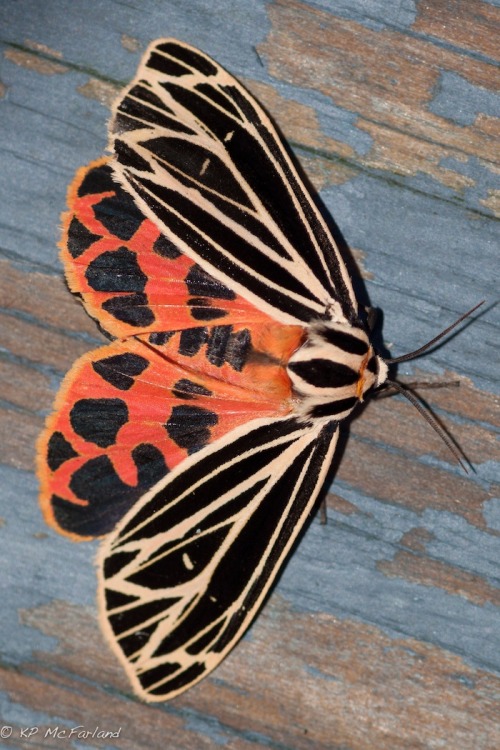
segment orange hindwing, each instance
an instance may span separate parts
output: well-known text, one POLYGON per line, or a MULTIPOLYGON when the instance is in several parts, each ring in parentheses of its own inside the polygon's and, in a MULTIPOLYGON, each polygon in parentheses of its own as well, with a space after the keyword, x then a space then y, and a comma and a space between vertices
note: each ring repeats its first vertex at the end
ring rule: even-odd
POLYGON ((110 533, 127 510, 150 488, 183 459, 237 427, 257 417, 281 417, 290 412, 292 394, 285 364, 304 339, 302 327, 281 325, 216 280, 176 249, 138 209, 125 191, 112 178, 111 168, 104 158, 79 171, 69 190, 69 211, 65 214, 61 254, 70 290, 81 296, 86 309, 105 331, 119 339, 80 358, 67 375, 39 443, 38 470, 42 486, 41 504, 48 523, 77 540, 110 533))

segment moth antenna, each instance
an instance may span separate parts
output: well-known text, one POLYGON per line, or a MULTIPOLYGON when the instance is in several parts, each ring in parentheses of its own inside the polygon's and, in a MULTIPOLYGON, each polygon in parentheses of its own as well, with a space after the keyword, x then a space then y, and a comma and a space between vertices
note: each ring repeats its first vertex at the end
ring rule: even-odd
MULTIPOLYGON (((469 473, 465 464, 459 451, 446 432, 436 419, 432 415, 429 411, 425 409, 414 393, 402 384, 396 381, 386 380, 384 386, 379 392, 382 396, 386 387, 394 389, 412 403, 412 404, 440 437, 456 460, 459 463, 466 473, 469 473)), ((435 344, 442 339, 479 308, 484 304, 484 299, 468 311, 460 316, 457 320, 447 327, 427 343, 412 352, 406 354, 395 358, 384 360, 388 365, 396 364, 416 358, 429 349, 435 344)))
POLYGON ((416 358, 426 351, 452 331, 452 330, 484 304, 485 300, 483 300, 468 311, 460 316, 458 319, 421 347, 414 351, 398 357, 385 360, 388 365, 396 364, 416 358))
POLYGON ((417 410, 440 437, 456 460, 468 475, 469 472, 457 447, 452 441, 444 429, 428 410, 426 410, 414 393, 401 384, 396 381, 386 380, 384 386, 395 389, 400 394, 406 398, 417 410))

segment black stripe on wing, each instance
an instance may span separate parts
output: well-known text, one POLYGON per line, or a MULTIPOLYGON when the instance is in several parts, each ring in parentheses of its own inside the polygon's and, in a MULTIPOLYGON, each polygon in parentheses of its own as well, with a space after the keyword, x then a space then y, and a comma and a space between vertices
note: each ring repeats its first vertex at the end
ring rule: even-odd
POLYGON ((196 247, 199 263, 206 261, 232 280, 237 279, 242 286, 260 299, 264 299, 274 307, 302 321, 306 321, 320 317, 319 310, 307 305, 308 289, 295 274, 279 265, 266 253, 245 240, 232 228, 217 219, 207 211, 193 203, 179 192, 158 185, 148 180, 139 180, 125 169, 125 175, 138 196, 149 205, 162 224, 162 228, 168 228, 176 238, 182 237, 191 247, 196 247), (245 267, 240 266, 236 267, 232 258, 219 249, 231 247, 245 253, 245 267), (268 278, 279 278, 280 286, 271 287, 268 282, 268 278), (284 291, 295 294, 293 298, 284 291))
POLYGON ((164 700, 186 689, 214 668, 248 627, 315 502, 324 480, 336 442, 336 423, 318 428, 289 419, 246 424, 186 462, 157 487, 124 522, 103 556, 102 607, 109 624, 105 629, 122 659, 138 692, 149 700, 164 700))
POLYGON ((330 301, 338 303, 338 312, 351 321, 355 316, 357 307, 346 270, 334 242, 270 120, 250 94, 230 75, 202 53, 177 42, 167 41, 150 48, 136 78, 117 105, 113 126, 117 172, 153 220, 158 219, 161 227, 178 242, 184 221, 191 227, 184 251, 197 259, 205 261, 210 272, 217 270, 245 289, 249 276, 259 276, 261 289, 255 284, 248 287, 252 295, 303 322, 325 315, 330 301), (283 303, 283 296, 290 296, 290 301, 283 303), (225 256, 225 264, 220 263, 221 253, 225 256), (199 235, 195 242, 189 235, 199 235))

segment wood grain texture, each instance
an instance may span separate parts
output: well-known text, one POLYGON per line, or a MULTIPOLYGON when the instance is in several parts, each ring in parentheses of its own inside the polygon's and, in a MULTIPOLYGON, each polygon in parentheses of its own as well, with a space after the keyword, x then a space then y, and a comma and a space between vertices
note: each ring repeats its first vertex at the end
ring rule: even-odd
POLYGON ((499 79, 496 55, 500 18, 498 3, 478 0, 274 2, 145 0, 141 3, 4 0, 0 5, 0 149, 0 566, 0 725, 13 727, 11 736, 0 737, 0 748, 183 748, 369 750, 427 749, 494 750, 500 746, 498 707, 500 641, 498 571, 500 524, 498 333, 498 191, 499 79), (67 185, 77 167, 104 153, 110 101, 134 73, 142 50, 157 36, 173 36, 203 48, 255 92, 281 128, 361 268, 357 286, 361 299, 384 309, 384 341, 394 356, 417 347, 483 297, 487 308, 448 343, 399 373, 418 380, 460 381, 460 387, 421 392, 475 466, 467 476, 454 464, 445 448, 410 406, 395 399, 372 400, 345 431, 328 500, 329 522, 324 527, 314 518, 252 630, 213 675, 169 704, 146 706, 137 701, 96 626, 94 560, 97 544, 72 544, 44 527, 37 505, 37 485, 33 474, 34 442, 62 377, 75 359, 104 340, 64 286, 56 246, 67 185), (116 738, 54 736, 76 727, 120 733, 116 738), (20 733, 29 726, 39 728, 30 738, 20 733))

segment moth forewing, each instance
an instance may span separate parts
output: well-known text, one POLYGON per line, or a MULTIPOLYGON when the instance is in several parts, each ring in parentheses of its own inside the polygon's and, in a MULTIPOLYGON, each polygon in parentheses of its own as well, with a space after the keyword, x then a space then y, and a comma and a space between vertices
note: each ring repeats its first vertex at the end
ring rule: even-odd
MULTIPOLYGON (((111 146, 117 156, 114 167, 118 178, 133 195, 144 212, 191 257, 216 276, 278 319, 288 323, 332 315, 340 319, 351 319, 356 316, 357 306, 348 272, 325 222, 302 182, 271 121, 249 93, 230 75, 207 57, 190 47, 171 40, 161 40, 151 45, 144 57, 137 76, 115 105, 111 135, 111 146), (184 196, 192 195, 194 207, 204 206, 211 216, 245 236, 245 220, 232 220, 227 207, 234 200, 235 184, 246 198, 241 205, 243 213, 258 219, 266 232, 270 232, 280 248, 278 252, 259 240, 258 231, 249 239, 281 268, 304 280, 305 299, 295 296, 295 314, 292 318, 282 306, 271 304, 259 287, 254 290, 238 279, 238 272, 227 278, 219 258, 226 255, 243 270, 246 266, 255 274, 261 274, 260 266, 218 244, 217 251, 221 256, 209 253, 204 257, 186 240, 185 231, 176 233, 171 220, 167 226, 156 196, 150 195, 153 183, 184 196), (278 216, 277 206, 265 205, 261 199, 262 185, 248 164, 238 166, 228 149, 234 137, 218 138, 184 105, 175 100, 169 90, 169 86, 203 99, 233 123, 234 129, 247 134, 248 162, 267 165, 274 187, 278 185, 287 202, 278 216), (217 193, 224 198, 226 211, 214 200, 215 192, 212 185, 204 184, 201 173, 194 184, 191 175, 159 158, 159 143, 173 137, 179 139, 178 127, 188 128, 193 134, 192 140, 185 134, 180 134, 187 148, 197 142, 206 152, 209 158, 220 159, 231 178, 226 186, 223 179, 217 182, 217 193), (157 98, 156 108, 162 104, 174 123, 171 129, 158 122, 157 109, 148 124, 144 114, 137 122, 127 112, 126 101, 142 82, 152 86, 157 98), (168 74, 151 68, 149 64, 152 55, 159 55, 173 62, 183 53, 182 72, 168 74), (285 213, 302 230, 302 238, 284 237, 285 213), (186 59, 191 56, 198 65, 201 58, 210 64, 207 74, 195 69, 186 59), (214 88, 218 98, 205 96, 203 86, 214 88), (123 127, 121 109, 128 114, 127 126, 123 127), (219 105, 221 99, 227 107, 219 105), (143 188, 149 184, 150 192, 143 188)), ((262 274, 262 280, 279 294, 294 297, 293 290, 280 285, 279 272, 262 274)), ((207 165, 205 160, 199 172, 207 165)), ((169 211, 176 213, 170 204, 169 211)))
POLYGON ((100 608, 103 630, 131 676, 137 689, 146 700, 165 700, 187 688, 183 676, 195 664, 203 664, 192 683, 199 681, 220 662, 246 630, 265 597, 312 508, 323 485, 336 444, 337 431, 317 425, 313 428, 287 419, 273 423, 260 420, 235 431, 184 462, 146 496, 104 545, 99 560, 100 608), (135 515, 142 515, 146 506, 160 496, 166 498, 179 481, 193 487, 192 493, 171 499, 173 504, 189 504, 194 494, 208 490, 214 493, 216 473, 208 467, 222 450, 234 456, 218 470, 225 482, 234 481, 221 495, 205 495, 203 510, 168 530, 161 526, 166 516, 159 511, 155 518, 158 529, 155 537, 149 528, 142 545, 121 538, 122 529, 127 528, 130 539, 135 515), (246 544, 245 536, 259 514, 264 518, 275 518, 274 525, 263 524, 257 544, 260 552, 253 568, 235 574, 235 560, 241 565, 240 546, 246 544), (205 537, 224 528, 229 531, 210 559, 197 560, 196 547, 205 537), (135 619, 134 610, 164 600, 165 611, 157 611, 142 623, 135 619), (114 556, 131 556, 135 558, 108 579, 105 571, 114 556), (153 569, 154 590, 130 581, 140 571, 147 571, 150 563, 153 569), (217 634, 204 651, 191 653, 192 643, 219 626, 217 634), (254 473, 251 458, 261 451, 275 451, 275 457, 254 473), (141 675, 153 671, 157 677, 164 667, 164 675, 155 682, 155 695, 141 685, 141 675), (110 610, 108 603, 110 591, 129 602, 110 610), (293 486, 277 487, 297 461, 293 486), (229 595, 220 591, 220 577, 226 568, 230 575, 227 584, 231 590, 229 595), (173 632, 179 634, 175 651, 161 653, 173 632), (179 565, 179 583, 172 583, 172 560, 179 565), (247 494, 250 500, 235 513, 232 505, 247 494), (163 587, 159 579, 162 564, 169 583, 163 587), (202 471, 205 478, 191 484, 191 475, 202 471), (218 519, 213 525, 199 529, 210 516, 218 519), (133 628, 123 628, 123 622, 132 614, 133 628), (127 638, 127 655, 123 653, 120 641, 127 638), (171 685, 174 678, 183 683, 179 689, 171 685), (247 453, 241 451, 241 441, 248 442, 247 453), (266 441, 266 433, 275 432, 266 441), (223 600, 220 606, 216 605, 217 598, 223 600), (145 639, 144 630, 152 632, 145 639), (137 646, 130 647, 135 637, 137 646), (258 490, 251 496, 253 486, 258 490))
MULTIPOLYGON (((268 216, 258 193, 254 191, 237 170, 232 160, 228 158, 223 144, 232 139, 233 133, 229 130, 224 138, 219 138, 206 124, 195 119, 190 109, 176 101, 165 87, 166 80, 180 82, 179 77, 162 72, 148 64, 152 55, 161 56, 166 60, 175 60, 174 50, 180 50, 195 55, 198 62, 202 58, 209 63, 210 70, 201 71, 187 64, 182 75, 182 86, 192 91, 197 90, 198 96, 220 112, 221 118, 230 116, 238 128, 244 123, 245 129, 251 133, 269 159, 275 163, 282 180, 289 183, 291 175, 301 184, 294 166, 276 131, 275 126, 259 104, 236 79, 209 57, 190 46, 171 39, 154 41, 145 53, 135 80, 131 83, 126 96, 121 95, 114 107, 115 117, 111 125, 111 134, 122 134, 117 124, 117 115, 124 98, 134 99, 133 90, 142 82, 155 93, 159 101, 163 100, 181 122, 185 122, 194 131, 183 137, 195 142, 198 137, 200 143, 209 143, 211 151, 225 161, 227 168, 233 171, 241 187, 246 186, 246 192, 259 213, 268 216), (209 84, 218 97, 209 97, 205 92, 209 84), (279 146, 280 165, 276 159, 275 146, 279 146), (170 54, 159 47, 172 47, 170 54), (223 99, 227 107, 220 105, 223 99), (235 95, 236 91, 240 98, 239 102, 235 95)), ((297 207, 306 226, 308 221, 303 208, 294 196, 297 207)), ((136 139, 133 133, 129 138, 137 144, 145 137, 138 133, 136 139)), ((161 108, 148 104, 161 118, 161 108)), ((146 129, 151 127, 151 122, 145 119, 141 122, 146 129)), ((153 136, 163 129, 160 124, 156 130, 149 129, 153 136)), ((318 220, 323 221, 320 213, 316 211, 318 220)), ((276 231, 284 237, 275 222, 276 231)), ((174 131, 178 138, 184 136, 174 131)), ((201 170, 208 168, 205 162, 201 170)), ((312 241, 318 241, 312 234, 312 241)), ((287 249, 294 250, 290 244, 287 249)), ((111 145, 113 151, 113 139, 111 145)))
MULTIPOLYGON (((243 241, 250 242, 260 253, 271 257, 277 268, 276 273, 278 278, 280 272, 293 275, 297 261, 293 258, 287 259, 279 256, 271 251, 268 246, 236 221, 230 219, 226 214, 215 207, 211 201, 201 195, 194 187, 188 189, 170 173, 164 171, 158 177, 158 184, 164 187, 168 185, 171 189, 187 198, 215 222, 221 222, 243 241)), ((144 182, 131 176, 130 170, 122 170, 121 174, 124 178, 128 190, 134 193, 135 199, 145 213, 155 217, 154 219, 166 236, 170 237, 183 252, 197 261, 209 273, 241 293, 246 288, 240 287, 233 277, 229 278, 220 272, 219 267, 208 261, 194 251, 191 244, 185 242, 181 233, 174 233, 158 216, 157 212, 151 209, 157 198, 144 182)), ((307 297, 292 290, 287 291, 291 301, 307 307, 311 316, 322 317, 329 306, 335 307, 329 296, 310 273, 304 268, 300 276, 300 282, 312 293, 307 297)), ((263 311, 271 314, 283 324, 295 324, 303 322, 303 317, 299 318, 271 308, 259 297, 259 306, 263 311)), ((238 260, 240 271, 249 274, 259 275, 258 267, 249 261, 238 260)), ((169 211, 193 230, 199 231, 198 225, 192 222, 184 212, 176 211, 169 207, 169 211)), ((231 264, 234 257, 222 244, 216 244, 213 248, 231 264)), ((265 284, 277 294, 283 294, 283 286, 278 282, 265 277, 265 284)), ((212 241, 209 234, 199 232, 200 240, 208 244, 212 241)), ((277 227, 272 226, 272 231, 277 233, 277 227)), ((339 307, 336 314, 341 314, 339 307)))

